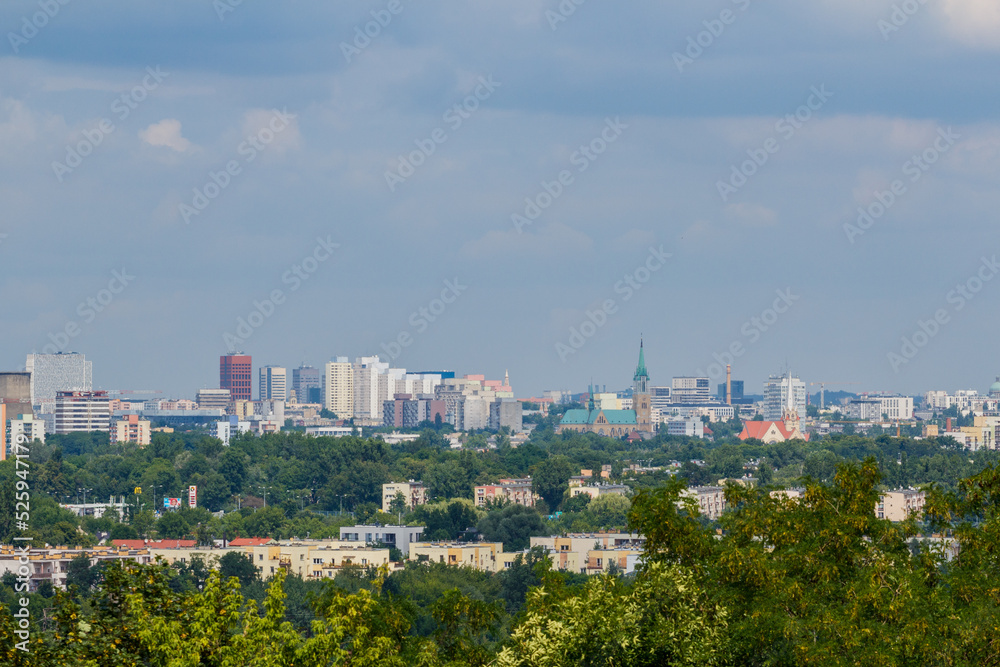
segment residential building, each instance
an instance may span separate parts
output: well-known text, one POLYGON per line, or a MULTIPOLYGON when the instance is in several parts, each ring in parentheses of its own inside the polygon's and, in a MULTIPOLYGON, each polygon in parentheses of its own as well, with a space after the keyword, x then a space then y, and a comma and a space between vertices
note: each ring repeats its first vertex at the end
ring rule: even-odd
POLYGON ((645 538, 635 533, 607 532, 596 533, 570 533, 563 536, 530 537, 530 548, 540 547, 548 554, 554 568, 562 571, 595 574, 605 571, 614 561, 627 573, 634 569, 638 556, 641 556, 645 538))
POLYGON ((79 548, 56 547, 32 548, 28 550, 26 564, 21 549, 11 545, 0 545, 0 575, 11 573, 20 576, 23 572, 22 567, 27 566, 28 592, 36 592, 43 581, 48 581, 54 588, 65 590, 71 561, 82 555, 88 557, 92 566, 102 562, 110 562, 130 560, 138 563, 147 564, 152 560, 147 549, 110 546, 79 548))
POLYGON ((884 396, 880 398, 882 414, 892 421, 908 421, 913 419, 914 415, 913 397, 895 396, 884 396))
POLYGON ((104 391, 57 391, 55 406, 55 434, 65 434, 75 432, 110 431, 110 420, 111 416, 108 393, 104 391))
POLYGON ((246 355, 239 352, 233 352, 220 357, 220 389, 229 389, 232 401, 242 400, 247 401, 252 400, 252 359, 250 355, 246 355))
POLYGON ((229 389, 201 389, 196 394, 196 400, 199 409, 207 410, 214 409, 219 409, 226 411, 232 401, 232 397, 229 389))
POLYGON ((382 511, 387 513, 391 512, 391 505, 397 494, 402 493, 406 501, 408 508, 412 510, 419 505, 425 504, 427 500, 427 487, 421 482, 410 480, 410 482, 385 484, 382 485, 382 511))
POLYGON ((354 387, 354 370, 352 365, 346 357, 338 357, 335 361, 326 363, 321 380, 324 408, 334 413, 339 419, 352 419, 354 415, 355 394, 354 387))
POLYGON ((305 403, 318 404, 322 403, 322 394, 321 371, 314 367, 304 365, 292 370, 292 384, 297 403, 305 403))
POLYGON ((513 433, 519 432, 523 429, 522 414, 522 404, 517 400, 513 398, 499 398, 490 403, 490 415, 489 428, 497 432, 500 428, 507 427, 513 433))
POLYGON ((45 420, 34 418, 31 413, 13 416, 8 413, 4 404, 0 404, 0 462, 15 453, 13 445, 18 444, 26 445, 36 440, 45 443, 45 420))
POLYGON ((111 444, 131 442, 143 446, 149 445, 151 441, 151 434, 150 430, 151 422, 147 420, 141 420, 138 415, 129 415, 124 418, 113 421, 110 436, 111 444))
POLYGON ((925 500, 925 492, 914 489, 901 489, 899 490, 886 492, 880 495, 875 511, 878 518, 896 522, 903 521, 911 517, 918 517, 922 516, 925 500))
POLYGON ((411 551, 411 545, 420 541, 425 527, 421 526, 363 525, 340 527, 340 539, 349 543, 363 542, 368 545, 380 544, 399 549, 405 559, 411 551))
POLYGON ((58 353, 54 354, 28 354, 26 361, 26 372, 30 374, 30 402, 36 408, 36 412, 48 414, 54 413, 56 396, 57 391, 80 391, 85 392, 93 390, 92 371, 92 362, 86 361, 85 355, 76 353, 58 353))
POLYGON ((411 560, 444 563, 451 565, 469 567, 488 572, 495 572, 499 569, 498 564, 498 558, 503 552, 503 544, 498 542, 477 542, 473 543, 451 542, 420 542, 410 545, 411 560))
POLYGON ((279 401, 283 402, 288 400, 287 389, 287 373, 285 367, 269 366, 259 368, 259 399, 262 401, 279 401))
MULTIPOLYGON (((388 370, 389 364, 381 361, 377 355, 369 357, 360 357, 356 359, 352 367, 353 377, 353 417, 358 424, 376 426, 381 425, 382 416, 381 411, 382 404, 379 398, 379 375, 384 373, 388 370)), ((387 398, 393 396, 393 391, 387 398)))
POLYGON ((846 415, 849 419, 863 421, 869 421, 873 422, 882 420, 882 404, 880 400, 876 398, 861 397, 849 401, 845 408, 846 415))
POLYGON ((798 378, 788 373, 781 376, 773 376, 766 381, 764 387, 764 419, 770 421, 787 420, 790 414, 794 414, 800 419, 804 419, 806 415, 806 384, 798 378))
POLYGON ((310 426, 306 428, 306 435, 314 437, 344 437, 349 436, 356 432, 360 435, 362 429, 353 428, 349 426, 310 426))
POLYGON ((530 477, 522 479, 501 479, 497 484, 476 486, 474 490, 474 499, 477 507, 484 507, 490 502, 504 501, 529 507, 534 507, 536 497, 532 489, 532 482, 530 477))
POLYGON ((674 377, 672 381, 672 385, 670 394, 671 398, 671 402, 688 404, 693 403, 706 402, 712 399, 710 391, 710 380, 706 377, 674 377))
POLYGON ((668 435, 673 435, 703 438, 705 434, 704 431, 704 422, 698 418, 666 418, 664 423, 668 435))
POLYGON ((711 520, 716 520, 721 517, 726 508, 726 502, 724 496, 724 488, 717 486, 700 486, 685 489, 681 494, 681 498, 693 498, 697 501, 697 506, 701 515, 706 517, 711 520))
POLYGON ((229 416, 227 420, 219 421, 215 423, 215 436, 222 441, 223 445, 228 446, 233 436, 247 432, 251 430, 251 423, 248 421, 240 421, 238 417, 234 416, 229 416))
POLYGON ((8 419, 13 415, 33 415, 33 409, 31 395, 31 374, 26 372, 1 372, 0 377, 0 404, 5 405, 8 419))
POLYGON ((617 484, 599 484, 597 485, 591 485, 571 486, 569 490, 571 497, 576 497, 580 495, 589 495, 593 500, 603 495, 620 495, 624 496, 628 495, 630 490, 628 486, 617 484))

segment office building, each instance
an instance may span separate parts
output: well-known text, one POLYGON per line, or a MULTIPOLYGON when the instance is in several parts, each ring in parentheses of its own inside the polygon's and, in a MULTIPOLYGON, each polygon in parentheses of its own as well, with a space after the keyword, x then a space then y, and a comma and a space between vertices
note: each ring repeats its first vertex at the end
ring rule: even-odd
POLYGON ((707 402, 711 400, 710 389, 710 382, 709 378, 696 377, 673 377, 670 396, 673 403, 683 403, 687 404, 699 402, 707 402))
POLYGON ((354 370, 352 365, 346 357, 338 357, 336 361, 328 362, 325 366, 321 381, 324 408, 332 412, 340 419, 352 419, 354 415, 354 370))
POLYGON ((55 354, 27 354, 26 370, 30 375, 30 402, 41 413, 53 413, 55 409, 56 393, 60 391, 89 391, 93 390, 92 369, 92 362, 86 361, 85 355, 76 353, 59 353, 55 354))
POLYGON ((78 432, 110 431, 110 400, 106 391, 57 391, 55 401, 55 434, 62 434, 78 432))
POLYGON ((200 410, 205 410, 220 409, 224 411, 228 409, 232 399, 229 389, 200 389, 196 395, 196 401, 200 410))
POLYGON ((311 366, 304 365, 292 370, 292 385, 295 395, 296 401, 299 403, 322 404, 321 370, 311 366))
POLYGON ((764 384, 764 420, 771 421, 787 420, 793 414, 798 419, 804 419, 806 415, 806 384, 798 378, 787 374, 780 376, 772 376, 764 384))
POLYGON ((265 366, 259 369, 259 399, 262 401, 287 401, 287 376, 286 369, 282 367, 270 366, 265 366))
POLYGON ((114 420, 110 433, 110 441, 112 444, 119 443, 133 443, 143 446, 149 445, 151 441, 151 421, 139 419, 139 415, 128 415, 123 418, 114 420))
MULTIPOLYGON (((735 403, 744 399, 744 381, 740 380, 733 380, 731 384, 732 388, 732 401, 735 403)), ((717 400, 724 402, 726 401, 726 383, 717 384, 717 400)))
POLYGON ((220 388, 230 390, 231 400, 252 400, 251 378, 252 372, 252 356, 236 352, 220 356, 220 388))

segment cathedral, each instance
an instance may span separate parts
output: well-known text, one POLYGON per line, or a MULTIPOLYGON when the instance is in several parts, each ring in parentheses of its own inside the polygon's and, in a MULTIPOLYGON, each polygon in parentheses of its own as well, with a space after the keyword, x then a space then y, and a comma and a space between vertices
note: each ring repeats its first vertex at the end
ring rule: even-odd
POLYGON ((608 410, 596 405, 591 391, 588 409, 567 410, 555 432, 573 431, 584 433, 592 433, 613 437, 626 437, 634 433, 644 436, 652 436, 654 431, 651 419, 651 404, 649 388, 649 378, 644 359, 643 341, 640 341, 639 359, 633 379, 633 410, 608 410))

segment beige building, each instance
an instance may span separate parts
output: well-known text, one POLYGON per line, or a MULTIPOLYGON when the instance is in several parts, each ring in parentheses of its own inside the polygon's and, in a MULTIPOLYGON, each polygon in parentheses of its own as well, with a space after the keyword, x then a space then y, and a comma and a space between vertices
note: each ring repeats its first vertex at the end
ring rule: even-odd
POLYGON ((110 443, 122 443, 131 442, 143 446, 149 445, 151 441, 151 421, 139 419, 138 415, 129 415, 119 420, 113 421, 110 436, 110 443))
POLYGON ((604 572, 614 561, 626 571, 630 571, 641 552, 645 539, 637 533, 609 532, 601 533, 572 533, 562 536, 530 537, 530 547, 542 547, 549 556, 554 568, 565 571, 592 574, 604 572))
POLYGON ((339 419, 350 419, 354 417, 354 367, 345 357, 340 357, 334 362, 328 362, 324 367, 324 371, 321 377, 321 384, 324 408, 336 414, 339 419))
POLYGON ((152 561, 148 550, 104 546, 87 548, 53 547, 38 549, 29 549, 26 564, 22 552, 14 546, 2 545, 0 549, 0 577, 8 571, 17 575, 21 572, 20 568, 24 566, 28 567, 29 591, 34 592, 43 581, 49 581, 54 587, 65 590, 70 561, 81 555, 88 555, 93 566, 102 561, 113 561, 130 560, 140 563, 148 563, 152 561))
POLYGON ((444 563, 457 566, 465 566, 489 572, 495 572, 499 570, 503 548, 502 543, 482 542, 471 543, 449 542, 423 542, 410 544, 410 556, 412 560, 444 563))
POLYGON ((903 521, 913 516, 918 518, 922 515, 925 499, 925 492, 914 489, 904 489, 884 493, 880 497, 875 509, 876 516, 881 519, 885 519, 896 522, 903 521))
POLYGON ((476 486, 474 490, 475 503, 477 507, 483 507, 489 502, 503 500, 528 507, 533 507, 537 498, 532 489, 532 482, 530 477, 522 479, 501 479, 496 485, 488 485, 476 486))
POLYGON ((603 495, 628 495, 629 487, 624 485, 614 484, 602 484, 604 485, 581 486, 571 486, 569 490, 571 497, 587 494, 594 500, 603 495))
POLYGON ((402 493, 406 499, 408 506, 411 510, 418 506, 426 503, 427 499, 427 490, 423 483, 412 480, 405 483, 399 483, 383 484, 382 489, 383 502, 382 505, 382 511, 387 513, 391 512, 391 504, 397 493, 402 493))
POLYGON ((722 514, 726 508, 726 504, 724 496, 724 488, 716 486, 704 486, 685 489, 681 494, 681 498, 695 498, 701 515, 705 516, 711 520, 717 520, 722 514))

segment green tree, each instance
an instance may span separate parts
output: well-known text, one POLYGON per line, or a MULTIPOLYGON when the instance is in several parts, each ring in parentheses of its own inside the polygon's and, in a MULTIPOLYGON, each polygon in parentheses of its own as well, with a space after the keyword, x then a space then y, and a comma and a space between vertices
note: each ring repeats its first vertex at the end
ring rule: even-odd
POLYGON ((247 554, 231 551, 223 555, 219 560, 219 570, 220 576, 224 581, 231 577, 235 577, 239 580, 241 587, 246 587, 255 581, 259 581, 259 569, 254 565, 252 554, 247 554))
POLYGON ((545 534, 547 531, 541 517, 535 509, 513 504, 490 512, 480 520, 477 527, 484 540, 495 542, 502 542, 506 551, 520 551, 529 547, 529 537, 545 534))
POLYGON ((557 510, 568 487, 569 479, 577 469, 567 456, 557 455, 540 462, 537 466, 532 480, 534 489, 545 501, 552 513, 557 510))

